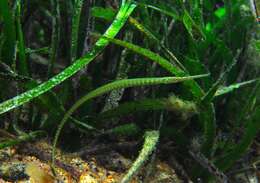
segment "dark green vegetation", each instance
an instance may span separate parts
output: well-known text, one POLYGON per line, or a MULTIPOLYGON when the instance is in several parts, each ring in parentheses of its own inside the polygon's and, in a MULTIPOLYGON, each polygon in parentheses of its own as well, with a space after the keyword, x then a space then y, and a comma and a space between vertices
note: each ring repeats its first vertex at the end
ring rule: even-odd
POLYGON ((160 143, 174 142, 174 151, 169 150, 169 156, 174 156, 179 162, 192 180, 200 178, 207 182, 215 180, 224 181, 227 177, 223 174, 237 167, 242 168, 240 160, 248 154, 250 160, 243 162, 250 168, 257 160, 257 148, 259 148, 259 139, 257 135, 260 129, 260 56, 259 25, 255 22, 248 0, 210 0, 172 1, 168 0, 110 1, 97 0, 93 1, 74 0, 58 1, 0 0, 0 100, 1 128, 18 136, 17 140, 3 142, 0 146, 2 148, 33 139, 46 134, 53 139, 53 164, 55 155, 55 148, 58 142, 66 149, 73 151, 80 149, 83 144, 96 137, 115 136, 119 139, 138 140, 145 138, 142 150, 135 149, 141 153, 122 181, 127 183, 156 149, 160 149, 160 143), (185 164, 186 160, 192 162, 190 165, 185 164))

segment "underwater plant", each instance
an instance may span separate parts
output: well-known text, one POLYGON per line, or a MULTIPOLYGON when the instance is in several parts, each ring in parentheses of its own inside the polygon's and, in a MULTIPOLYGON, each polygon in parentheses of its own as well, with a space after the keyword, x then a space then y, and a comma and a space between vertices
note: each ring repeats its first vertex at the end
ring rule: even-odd
MULTIPOLYGON (((134 144, 132 150, 126 151, 124 146, 116 150, 133 161, 121 178, 122 183, 131 182, 144 171, 146 176, 140 179, 147 181, 157 160, 163 160, 170 165, 173 158, 175 162, 171 166, 184 181, 196 181, 200 179, 205 182, 237 181, 237 172, 249 173, 253 177, 259 174, 260 86, 259 63, 260 40, 259 24, 256 20, 258 4, 245 0, 195 0, 189 1, 149 0, 74 0, 62 1, 54 0, 41 2, 22 0, 11 1, 1 0, 0 5, 0 131, 0 149, 20 147, 27 143, 34 143, 43 139, 52 143, 52 152, 45 152, 43 160, 51 162, 53 176, 57 171, 57 167, 61 165, 56 149, 61 147, 61 152, 82 156, 84 147, 101 146, 104 151, 109 151, 114 142, 134 144), (103 142, 109 147, 103 149, 103 142)), ((42 173, 33 164, 29 164, 28 175, 34 171, 42 173)), ((48 180, 55 177, 46 175, 48 180)))

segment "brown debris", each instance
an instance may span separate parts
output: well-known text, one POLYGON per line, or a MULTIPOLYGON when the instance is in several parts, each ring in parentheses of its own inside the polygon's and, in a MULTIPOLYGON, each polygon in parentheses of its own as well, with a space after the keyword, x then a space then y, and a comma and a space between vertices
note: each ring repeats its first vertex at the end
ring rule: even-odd
MULTIPOLYGON (((0 151, 0 183, 18 182, 21 183, 55 183, 59 182, 66 183, 115 183, 120 181, 133 162, 115 151, 112 151, 96 155, 89 155, 86 161, 75 154, 64 153, 57 149, 56 164, 55 170, 56 175, 54 176, 51 170, 50 161, 51 163, 51 147, 46 141, 39 141, 39 142, 23 144, 22 146, 14 148, 7 148, 0 151)), ((147 182, 156 183, 181 182, 178 178, 173 169, 165 163, 158 160, 156 160, 154 172, 151 177, 148 178, 147 182)), ((145 166, 130 183, 139 183, 145 175, 146 169, 145 166)))

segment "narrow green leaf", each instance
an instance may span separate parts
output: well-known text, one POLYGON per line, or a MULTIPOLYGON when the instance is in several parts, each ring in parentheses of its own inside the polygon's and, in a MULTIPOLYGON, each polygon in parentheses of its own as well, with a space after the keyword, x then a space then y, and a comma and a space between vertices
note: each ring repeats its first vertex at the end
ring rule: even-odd
MULTIPOLYGON (((174 65, 164 58, 156 53, 153 52, 145 48, 143 48, 141 47, 128 42, 113 38, 105 37, 102 38, 106 39, 115 44, 122 46, 131 50, 152 60, 157 63, 165 69, 169 71, 171 73, 176 75, 177 76, 183 76, 186 74, 178 68, 174 66, 174 65)), ((99 36, 101 35, 95 34, 92 35, 99 36)))
MULTIPOLYGON (((92 50, 88 53, 82 58, 78 59, 77 61, 67 68, 62 72, 36 87, 32 89, 13 98, 1 103, 0 106, 0 114, 4 113, 23 104, 28 102, 42 94, 48 91, 70 77, 82 68, 83 68, 93 60, 109 43, 108 39, 100 38, 96 43, 92 50)), ((125 23, 127 19, 135 8, 135 5, 131 3, 126 3, 120 9, 115 19, 111 25, 104 34, 104 36, 112 38, 113 37, 117 34, 125 23)))
POLYGON ((13 66, 14 62, 15 54, 16 41, 16 37, 15 24, 12 11, 8 4, 8 0, 0 0, 0 14, 2 15, 4 24, 4 29, 3 27, 4 35, 4 44, 1 51, 1 57, 4 62, 10 66, 13 66))
POLYGON ((193 37, 192 30, 192 29, 194 22, 187 11, 185 9, 183 17, 183 23, 189 34, 193 37))
POLYGON ((52 28, 51 45, 50 60, 48 64, 48 74, 47 72, 48 78, 52 75, 53 71, 54 64, 56 59, 57 59, 57 51, 59 46, 60 34, 60 23, 61 25, 60 18, 60 8, 59 1, 57 0, 51 0, 52 12, 52 28))
MULTIPOLYGON (((153 40, 157 42, 161 47, 166 55, 174 62, 176 63, 176 65, 186 71, 186 70, 184 67, 174 54, 158 39, 154 33, 153 33, 147 28, 134 18, 130 16, 129 21, 129 22, 141 32, 145 34, 148 38, 153 40)), ((107 20, 108 20, 112 19, 115 13, 113 9, 98 7, 94 7, 92 10, 92 14, 93 16, 107 20)))
POLYGON ((26 134, 19 136, 15 139, 8 140, 1 142, 0 143, 0 149, 3 149, 4 148, 13 146, 19 144, 29 141, 34 140, 37 138, 42 137, 46 135, 46 133, 42 131, 34 131, 36 132, 32 132, 28 134, 26 134))
POLYGON ((78 45, 78 38, 80 22, 80 17, 84 0, 76 0, 75 3, 73 10, 72 23, 71 47, 71 62, 73 62, 75 61, 77 57, 78 45))
POLYGON ((184 10, 183 20, 182 18, 182 20, 185 27, 192 38, 194 38, 193 34, 193 30, 194 28, 199 32, 202 37, 203 38, 205 39, 206 37, 202 30, 201 29, 195 22, 192 18, 187 10, 184 10))
POLYGON ((203 135, 204 141, 201 148, 201 152, 207 157, 209 157, 211 154, 212 148, 214 144, 215 140, 216 131, 217 127, 216 122, 214 104, 212 103, 205 103, 207 104, 200 105, 200 109, 199 118, 202 123, 203 121, 203 135))
POLYGON ((143 3, 137 3, 140 5, 150 8, 159 12, 166 15, 171 17, 176 20, 180 20, 180 18, 176 11, 175 11, 171 9, 168 9, 170 8, 165 6, 167 5, 162 4, 158 3, 160 4, 157 3, 157 5, 153 4, 143 3))
POLYGON ((231 151, 223 157, 220 158, 216 160, 216 166, 220 169, 224 171, 231 167, 233 164, 247 152, 254 139, 257 135, 260 130, 260 124, 259 119, 260 121, 260 107, 258 107, 255 112, 251 119, 248 123, 243 136, 240 142, 237 144, 235 146, 231 151))
MULTIPOLYGON (((181 63, 173 53, 164 45, 162 43, 155 35, 154 33, 153 33, 138 21, 135 18, 131 17, 129 18, 129 22, 141 32, 143 33, 149 38, 155 41, 161 46, 163 50, 169 57, 169 58, 173 60, 173 62, 176 62, 176 66, 177 65, 184 70, 185 70, 184 66, 181 63)), ((112 9, 107 8, 105 9, 100 7, 96 7, 92 9, 93 13, 93 16, 100 18, 102 18, 108 20, 112 19, 115 13, 112 9)))
POLYGON ((94 17, 104 19, 108 21, 114 20, 113 19, 116 14, 116 12, 111 8, 95 7, 94 6, 91 10, 91 15, 94 17))
POLYGON ((17 29, 18 43, 18 47, 19 53, 18 51, 19 56, 18 71, 19 69, 18 73, 25 76, 29 76, 29 72, 28 69, 29 69, 27 61, 26 51, 26 47, 25 45, 23 33, 21 21, 21 0, 18 0, 16 6, 16 25, 17 29))
POLYGON ((148 38, 157 42, 160 46, 164 52, 165 55, 179 67, 183 70, 187 72, 186 68, 183 65, 177 58, 159 39, 159 38, 147 28, 135 19, 131 17, 129 18, 129 22, 141 32, 145 34, 148 38))
POLYGON ((225 78, 225 77, 231 70, 236 64, 238 59, 237 58, 240 53, 240 52, 239 50, 236 56, 233 60, 233 61, 223 73, 221 73, 220 77, 218 79, 212 86, 209 90, 201 100, 201 103, 210 103, 213 99, 216 92, 220 84, 225 78))

